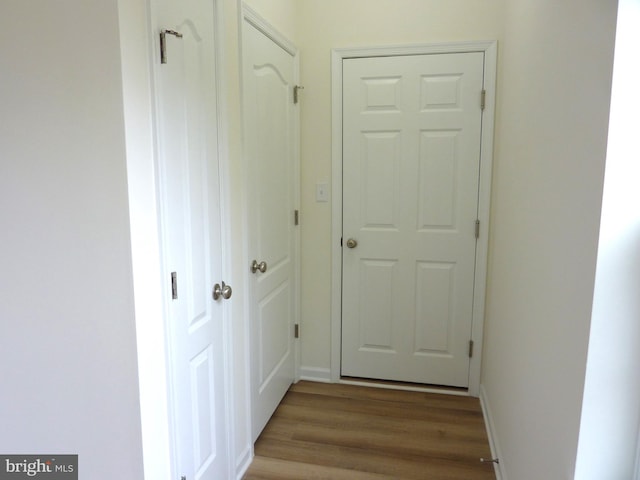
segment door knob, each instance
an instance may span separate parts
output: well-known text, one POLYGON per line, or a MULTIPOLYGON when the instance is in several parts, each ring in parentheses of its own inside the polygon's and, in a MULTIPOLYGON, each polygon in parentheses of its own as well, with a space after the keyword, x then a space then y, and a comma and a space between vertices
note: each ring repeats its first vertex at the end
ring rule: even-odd
POLYGON ((226 300, 227 299, 231 298, 232 294, 232 290, 231 286, 225 284, 224 280, 222 283, 221 281, 221 292, 222 298, 226 300))
POLYGON ((232 295, 232 288, 223 281, 221 284, 215 283, 212 294, 213 299, 217 301, 221 297, 224 299, 229 299, 232 295))
POLYGON ((346 243, 347 247, 352 249, 356 247, 357 247, 358 243, 355 239, 351 238, 349 238, 346 243))
POLYGON ((267 271, 267 263, 264 261, 258 263, 257 260, 253 260, 251 267, 251 272, 253 273, 257 273, 255 272, 259 271, 263 273, 267 271))

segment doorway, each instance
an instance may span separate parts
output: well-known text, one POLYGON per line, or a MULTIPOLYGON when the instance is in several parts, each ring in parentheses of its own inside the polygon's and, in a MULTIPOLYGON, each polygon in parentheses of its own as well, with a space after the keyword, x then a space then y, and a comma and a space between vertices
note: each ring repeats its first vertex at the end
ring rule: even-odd
POLYGON ((484 301, 495 88, 496 43, 491 42, 406 47, 334 50, 333 55, 333 225, 332 380, 337 381, 344 375, 464 387, 472 395, 478 395, 484 301), (412 127, 412 134, 398 123, 406 123, 402 111, 412 107, 405 104, 409 89, 416 105, 414 119, 425 124, 412 127), (398 238, 399 222, 412 226, 414 236, 398 238), (400 261, 400 257, 426 245, 433 249, 400 261), (474 111, 458 125, 451 120, 465 110, 474 111), (398 200, 407 195, 406 205, 414 205, 414 216, 398 200), (416 159, 412 167, 398 163, 411 155, 416 159), (382 245, 400 247, 394 252, 379 253, 382 245), (449 251, 454 244, 465 244, 456 254, 449 251), (374 125, 383 116, 387 125, 374 125), (402 328, 396 318, 407 317, 402 328))

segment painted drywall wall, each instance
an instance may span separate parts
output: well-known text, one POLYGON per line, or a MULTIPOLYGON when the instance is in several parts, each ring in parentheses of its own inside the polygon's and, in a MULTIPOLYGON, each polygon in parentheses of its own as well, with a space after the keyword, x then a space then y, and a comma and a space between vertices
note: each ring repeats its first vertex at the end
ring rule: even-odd
POLYGON ((316 203, 315 196, 316 182, 330 182, 332 177, 331 166, 331 97, 330 54, 332 48, 444 42, 474 40, 502 40, 504 1, 498 0, 479 2, 463 0, 446 1, 386 0, 369 1, 365 0, 302 0, 297 3, 299 23, 299 46, 301 50, 301 83, 305 88, 302 94, 301 121, 301 215, 302 273, 301 290, 302 332, 302 374, 327 379, 330 366, 331 262, 331 203, 316 203))
POLYGON ((593 292, 606 147, 616 13, 616 3, 597 0, 558 2, 554 0, 510 0, 506 5, 505 35, 501 50, 503 70, 499 82, 498 108, 501 121, 496 143, 492 205, 491 238, 482 381, 494 421, 494 431, 502 452, 501 467, 509 480, 573 479, 578 435, 593 292))
POLYGON ((637 140, 637 114, 640 109, 640 68, 638 68, 637 47, 640 43, 640 0, 620 0, 617 25, 612 94, 602 214, 584 396, 575 480, 597 480, 606 478, 625 479, 634 478, 640 420, 640 376, 637 369, 640 362, 640 301, 638 290, 640 283, 640 190, 637 183, 640 176, 640 145, 637 140))
POLYGON ((93 2, 70 0, 62 2, 6 0, 2 3, 0 19, 0 96, 3 114, 0 123, 0 206, 2 274, 0 278, 0 376, 2 384, 0 399, 0 452, 20 454, 79 454, 79 477, 102 480, 142 478, 142 458, 128 213, 117 0, 93 2))

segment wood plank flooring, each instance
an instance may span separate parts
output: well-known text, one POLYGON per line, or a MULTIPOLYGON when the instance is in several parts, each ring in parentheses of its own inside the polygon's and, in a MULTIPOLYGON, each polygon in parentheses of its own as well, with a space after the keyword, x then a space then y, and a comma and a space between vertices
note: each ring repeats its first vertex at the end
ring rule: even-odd
POLYGON ((326 384, 302 381, 291 387, 255 445, 255 458, 244 477, 245 480, 298 480, 302 479, 331 480, 400 480, 404 479, 437 480, 495 480, 493 464, 481 463, 478 459, 491 457, 485 426, 478 399, 448 395, 401 391, 339 384, 326 384))

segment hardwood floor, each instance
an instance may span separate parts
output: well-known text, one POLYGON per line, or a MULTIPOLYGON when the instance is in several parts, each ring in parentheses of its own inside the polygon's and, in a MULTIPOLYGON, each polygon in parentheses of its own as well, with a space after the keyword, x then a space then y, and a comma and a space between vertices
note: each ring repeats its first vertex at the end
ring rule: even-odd
POLYGON ((302 381, 291 387, 255 445, 255 458, 243 479, 286 480, 314 479, 341 480, 425 479, 442 480, 476 480, 495 479, 493 464, 481 463, 479 459, 491 457, 482 414, 478 399, 458 396, 381 389, 339 384, 325 384, 302 381))

